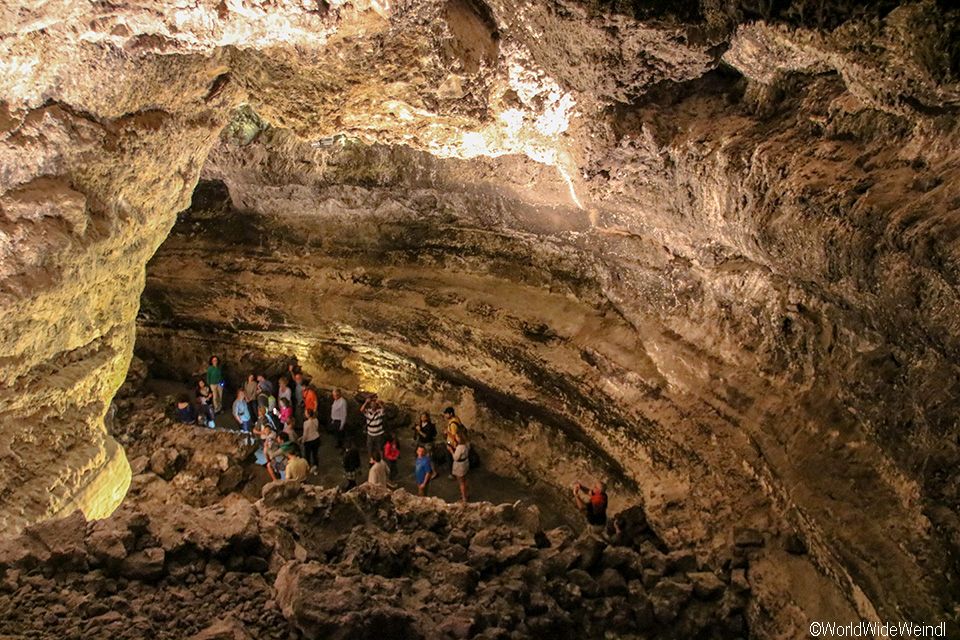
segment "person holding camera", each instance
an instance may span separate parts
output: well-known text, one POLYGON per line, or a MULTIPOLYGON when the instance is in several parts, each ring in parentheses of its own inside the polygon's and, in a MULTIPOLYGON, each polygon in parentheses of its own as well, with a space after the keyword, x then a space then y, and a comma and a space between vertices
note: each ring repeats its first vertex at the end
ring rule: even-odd
POLYGON ((364 415, 366 422, 367 448, 371 466, 376 462, 374 454, 377 454, 377 458, 381 457, 385 442, 384 419, 384 409, 382 404, 379 400, 377 394, 373 393, 368 396, 360 408, 360 412, 364 415))
POLYGON ((588 524, 594 531, 602 533, 605 529, 607 521, 606 513, 608 501, 604 483, 598 480, 589 491, 579 481, 573 484, 573 496, 578 509, 584 513, 588 524))

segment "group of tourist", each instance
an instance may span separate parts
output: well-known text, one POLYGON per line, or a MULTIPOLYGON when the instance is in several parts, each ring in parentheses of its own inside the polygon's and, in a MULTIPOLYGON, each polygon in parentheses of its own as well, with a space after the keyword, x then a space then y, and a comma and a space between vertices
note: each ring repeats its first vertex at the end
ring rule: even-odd
MULTIPOLYGON (((251 372, 237 391, 231 414, 240 431, 261 442, 256 451, 257 462, 264 466, 272 480, 305 480, 311 472, 318 472, 321 437, 318 390, 306 380, 297 363, 292 363, 278 379, 276 387, 264 376, 251 372)), ((450 477, 458 481, 461 502, 468 501, 468 482, 472 453, 466 428, 453 407, 446 407, 442 412, 444 422, 442 434, 427 412, 421 413, 413 428, 412 439, 415 450, 414 477, 420 496, 427 496, 431 481, 439 475, 439 469, 449 465, 450 477)), ((397 464, 400 457, 400 444, 397 434, 388 430, 385 424, 385 407, 375 392, 364 396, 359 412, 363 421, 368 466, 366 480, 368 484, 392 486, 398 475, 397 464)), ((216 427, 216 415, 223 411, 225 378, 219 358, 215 355, 209 359, 205 374, 196 381, 196 411, 186 395, 179 398, 175 408, 182 422, 197 422, 211 428, 216 427)), ((361 456, 348 434, 349 406, 340 389, 332 389, 328 426, 341 455, 344 479, 340 489, 347 491, 357 486, 361 471, 361 456)), ((578 482, 572 488, 575 503, 593 529, 600 531, 606 526, 607 496, 603 482, 596 482, 589 490, 578 482)))
MULTIPOLYGON (((318 390, 305 379, 302 370, 294 363, 278 378, 276 386, 264 376, 250 372, 237 392, 230 411, 239 431, 260 442, 256 455, 258 463, 264 466, 272 480, 303 480, 312 472, 318 472, 321 437, 318 390)), ((441 434, 428 413, 422 413, 413 429, 412 438, 415 451, 414 478, 420 495, 427 495, 431 481, 439 475, 439 469, 449 465, 451 478, 457 479, 461 501, 468 501, 468 478, 471 454, 466 428, 452 406, 442 411, 445 423, 442 441, 436 444, 441 434)), ((363 422, 366 445, 368 483, 392 486, 398 475, 397 464, 400 457, 400 442, 397 433, 388 431, 385 424, 385 407, 375 392, 364 396, 359 412, 363 422)), ((205 374, 197 380, 195 392, 196 410, 185 395, 177 400, 177 413, 183 423, 197 422, 211 428, 216 427, 216 416, 223 411, 225 378, 219 358, 214 356, 209 359, 205 374)), ((348 433, 349 406, 340 389, 332 389, 328 426, 342 455, 343 479, 342 489, 346 491, 356 486, 361 469, 361 458, 348 433)))

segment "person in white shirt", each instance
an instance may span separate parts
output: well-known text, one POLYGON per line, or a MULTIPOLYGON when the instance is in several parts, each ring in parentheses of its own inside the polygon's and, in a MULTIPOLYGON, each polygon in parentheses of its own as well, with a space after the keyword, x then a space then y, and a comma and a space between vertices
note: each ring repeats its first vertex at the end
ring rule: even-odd
POLYGON ((304 423, 302 440, 304 451, 304 456, 313 471, 317 471, 319 459, 318 454, 320 442, 319 422, 313 410, 307 410, 306 417, 304 423))
POLYGON ((370 466, 368 474, 368 484, 387 486, 389 470, 388 466, 379 452, 375 452, 372 457, 375 463, 370 466))
POLYGON ((332 393, 333 400, 330 417, 331 419, 330 425, 336 437, 337 447, 343 450, 345 437, 348 408, 346 399, 342 397, 340 389, 334 389, 332 393))
POLYGON ((461 497, 461 501, 465 503, 468 501, 468 489, 467 476, 470 468, 469 457, 469 445, 464 434, 461 434, 459 443, 454 450, 452 456, 452 474, 458 481, 461 497))

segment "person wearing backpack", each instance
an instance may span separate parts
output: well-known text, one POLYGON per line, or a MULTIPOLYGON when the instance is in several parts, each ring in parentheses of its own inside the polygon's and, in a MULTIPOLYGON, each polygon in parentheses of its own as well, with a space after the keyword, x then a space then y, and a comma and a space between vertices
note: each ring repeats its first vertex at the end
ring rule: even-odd
POLYGON ((447 421, 446 430, 446 440, 448 447, 454 448, 458 445, 461 438, 466 436, 466 428, 460 419, 456 414, 455 409, 451 406, 447 406, 442 413, 447 421))

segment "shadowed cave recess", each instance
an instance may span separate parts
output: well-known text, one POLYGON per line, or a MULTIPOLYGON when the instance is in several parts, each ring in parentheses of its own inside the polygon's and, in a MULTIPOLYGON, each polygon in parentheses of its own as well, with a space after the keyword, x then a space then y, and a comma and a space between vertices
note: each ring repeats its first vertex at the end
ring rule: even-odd
POLYGON ((958 630, 960 340, 957 243, 960 215, 960 12, 947 2, 682 2, 467 0, 167 3, 144 0, 106 4, 9 3, 0 9, 0 498, 0 636, 93 638, 807 638, 811 621, 931 624, 931 637, 954 637, 958 630), (403 447, 400 487, 337 491, 340 460, 324 432, 321 470, 305 482, 269 481, 238 434, 176 423, 173 398, 189 390, 211 353, 222 358, 230 390, 251 370, 276 378, 294 357, 323 394, 343 388, 359 435, 359 394, 378 391, 403 447), (456 505, 455 482, 441 475, 432 498, 419 498, 412 483, 411 419, 455 405, 481 458, 467 505, 456 505), (604 480, 621 529, 591 535, 569 494, 573 482, 604 480))

